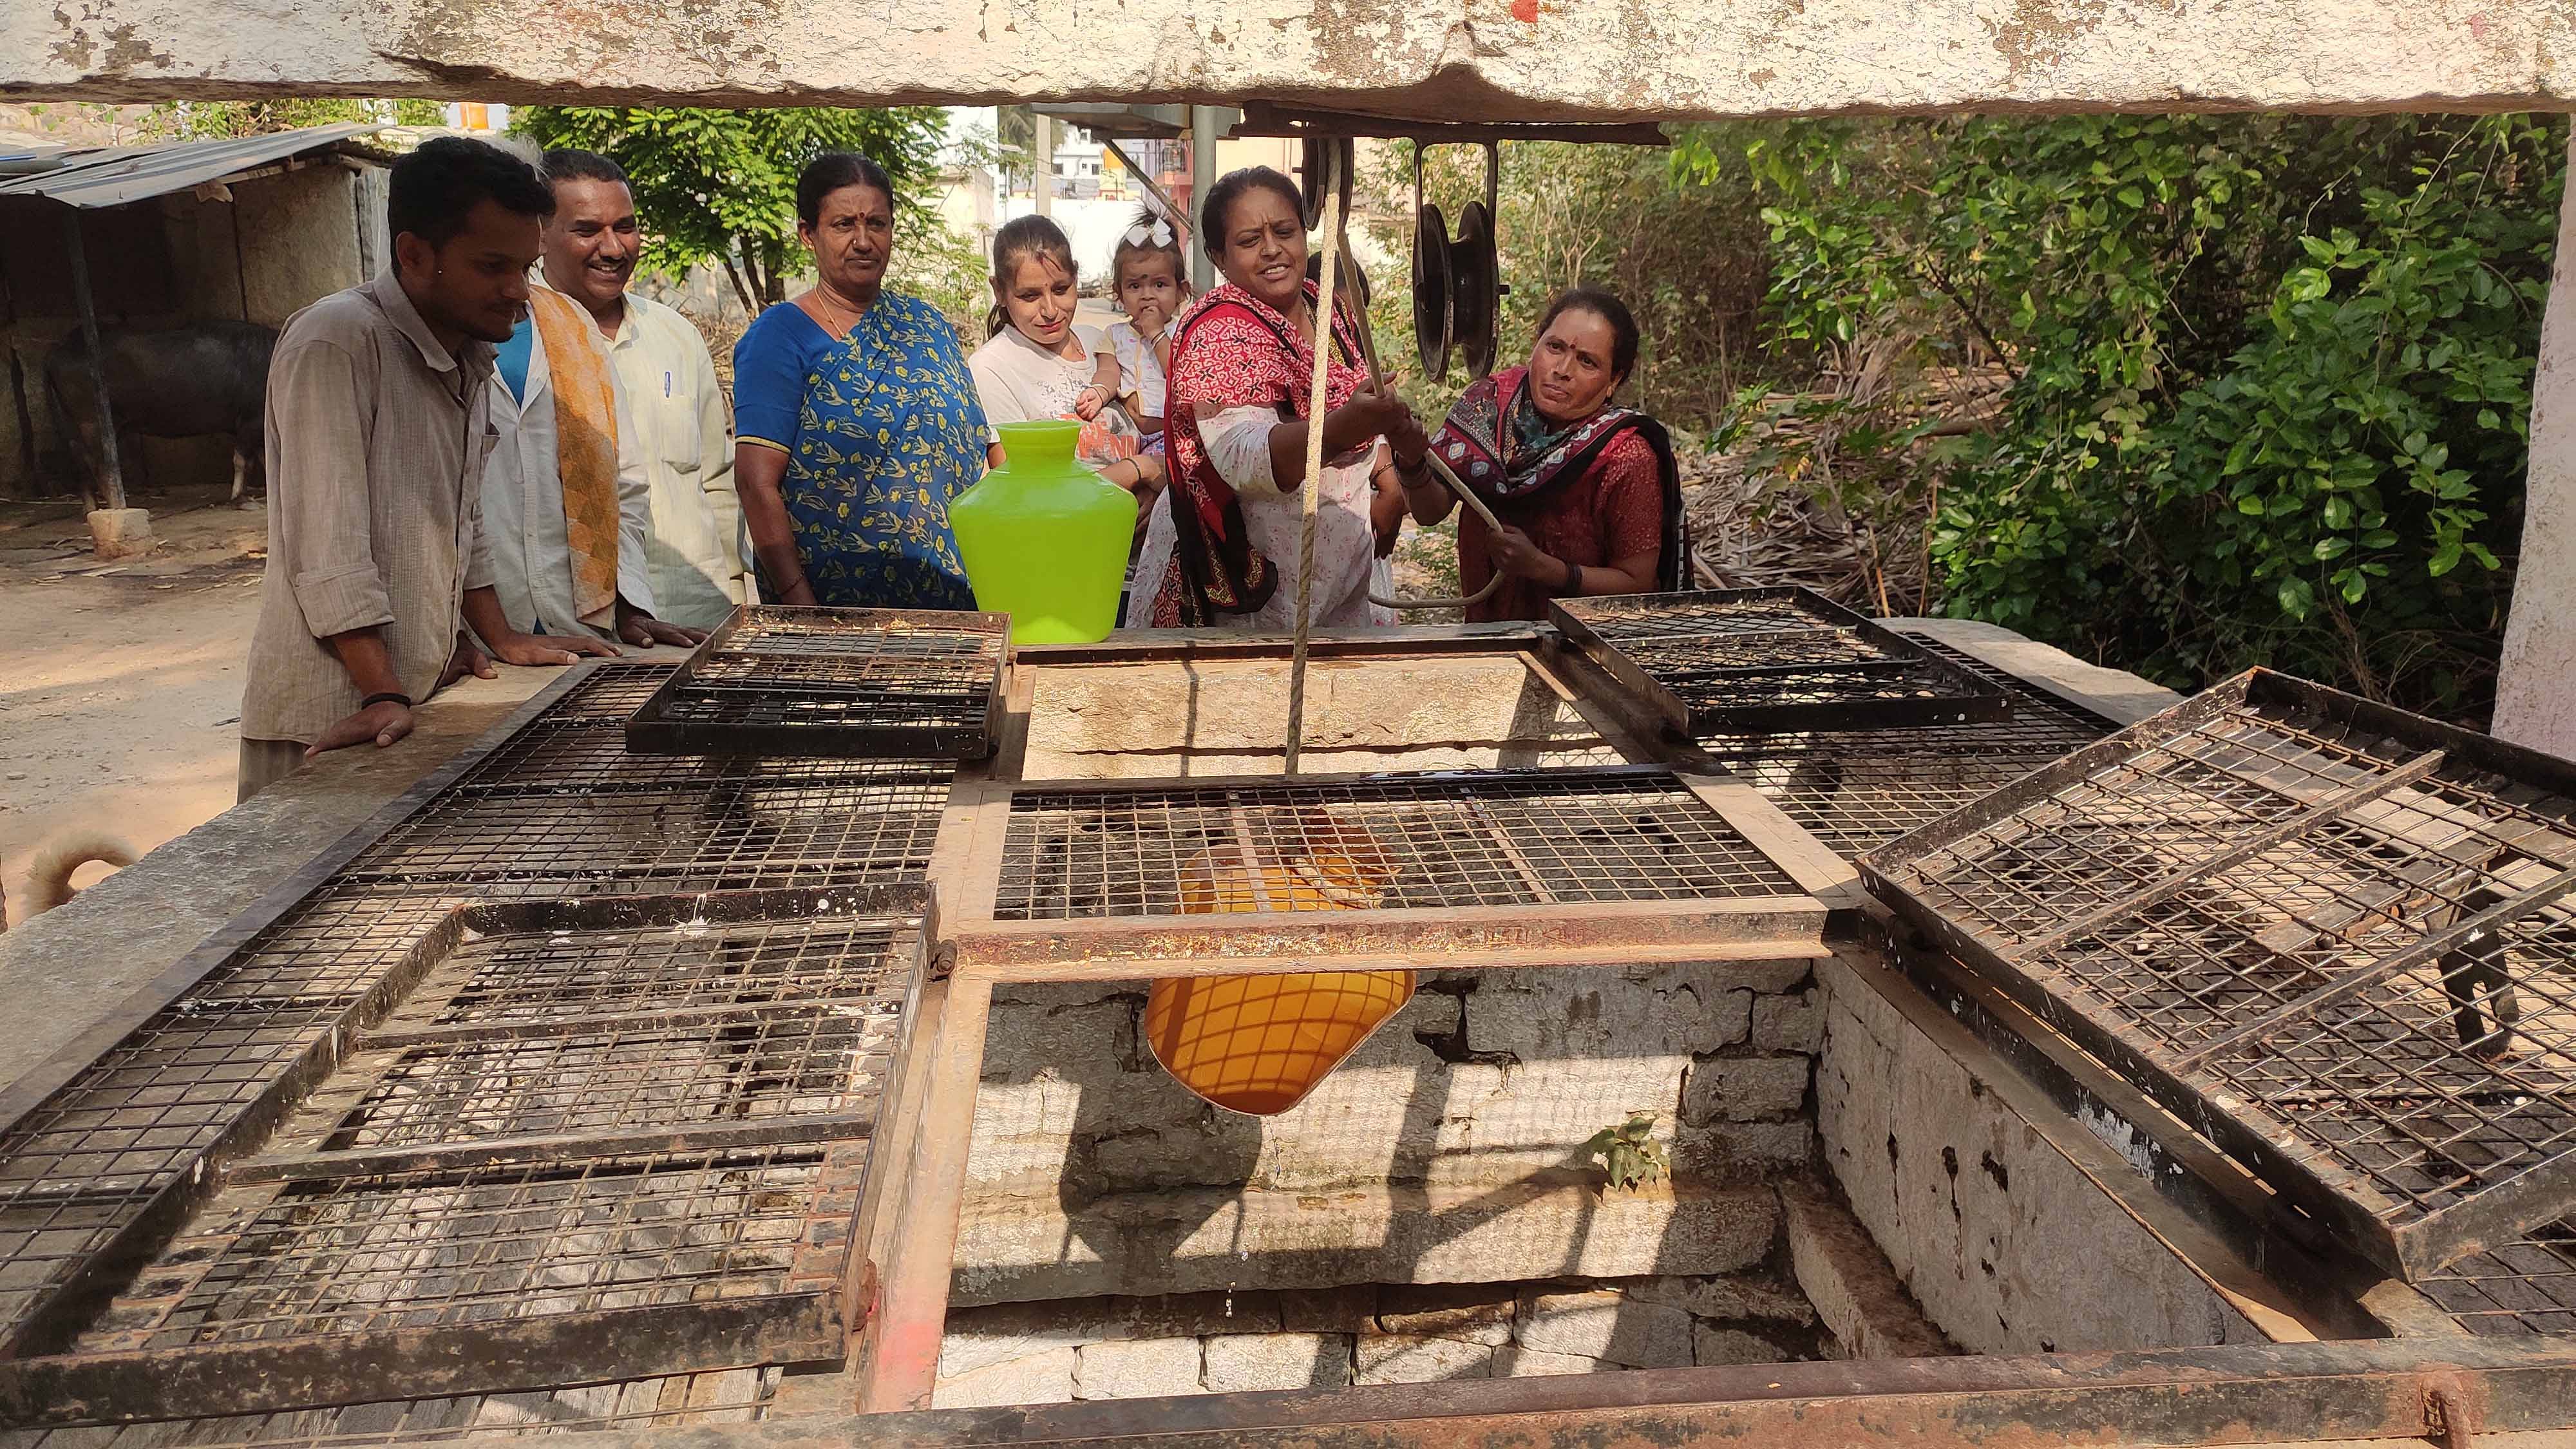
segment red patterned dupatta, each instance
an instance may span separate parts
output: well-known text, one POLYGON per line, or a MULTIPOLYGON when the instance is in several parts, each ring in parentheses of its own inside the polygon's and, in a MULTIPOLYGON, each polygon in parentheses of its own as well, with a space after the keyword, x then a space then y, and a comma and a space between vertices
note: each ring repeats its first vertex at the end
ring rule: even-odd
MULTIPOLYGON (((1156 584, 1151 619, 1155 627, 1208 627, 1222 622, 1221 615, 1252 613, 1269 601, 1280 583, 1274 562, 1250 544, 1237 495, 1208 459, 1198 421, 1241 406, 1270 407, 1283 421, 1305 418, 1313 366, 1312 347, 1281 314, 1230 282, 1214 287, 1189 308, 1175 326, 1168 385, 1166 424, 1174 483, 1168 500, 1175 532, 1172 566, 1156 584)), ((1356 329, 1338 306, 1334 329, 1337 355, 1327 366, 1327 409, 1341 407, 1365 381, 1356 329)), ((1309 281, 1305 297, 1312 308, 1318 289, 1309 281)))
POLYGON ((1689 541, 1676 464, 1667 430, 1651 416, 1626 408, 1606 407, 1579 423, 1550 430, 1528 399, 1526 366, 1503 369, 1468 386, 1433 439, 1433 449, 1506 523, 1518 525, 1563 504, 1563 486, 1588 474, 1611 444, 1626 431, 1635 430, 1655 452, 1663 501, 1663 527, 1657 562, 1657 588, 1667 591, 1689 587, 1689 541))

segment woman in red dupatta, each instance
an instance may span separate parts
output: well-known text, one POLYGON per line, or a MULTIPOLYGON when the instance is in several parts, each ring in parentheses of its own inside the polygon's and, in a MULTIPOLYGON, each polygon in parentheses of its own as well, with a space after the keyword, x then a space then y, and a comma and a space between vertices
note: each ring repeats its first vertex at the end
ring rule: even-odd
MULTIPOLYGON (((1593 289, 1570 289, 1551 301, 1527 365, 1503 370, 1471 386, 1452 409, 1432 447, 1506 525, 1499 535, 1471 510, 1460 520, 1457 541, 1461 583, 1472 596, 1500 571, 1503 585, 1466 611, 1471 621, 1542 619, 1551 598, 1667 591, 1683 587, 1687 551, 1677 473, 1667 432, 1655 419, 1610 402, 1634 365, 1639 335, 1632 315, 1614 295, 1593 289)), ((1423 474, 1407 473, 1404 481, 1415 519, 1427 525, 1445 518, 1456 501, 1443 485, 1423 474)))
MULTIPOLYGON (((1299 192, 1285 176, 1268 168, 1247 168, 1225 175, 1209 189, 1202 215, 1201 237, 1225 280, 1193 303, 1176 323, 1168 378, 1167 429, 1173 483, 1151 518, 1126 623, 1130 627, 1234 627, 1283 632, 1294 626, 1316 291, 1306 278, 1307 248, 1299 192)), ((1419 463, 1430 440, 1400 399, 1369 386, 1353 321, 1344 313, 1334 319, 1316 536, 1312 623, 1322 628, 1388 623, 1392 617, 1366 599, 1383 534, 1390 537, 1406 506, 1396 472, 1419 463)))

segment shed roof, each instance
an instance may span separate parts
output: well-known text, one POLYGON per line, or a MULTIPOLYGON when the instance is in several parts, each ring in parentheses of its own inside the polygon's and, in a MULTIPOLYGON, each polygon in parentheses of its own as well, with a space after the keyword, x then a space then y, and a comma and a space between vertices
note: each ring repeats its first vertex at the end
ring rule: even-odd
POLYGON ((0 179, 0 196, 43 196, 85 208, 110 207, 178 192, 386 129, 377 123, 344 123, 241 138, 67 151, 48 169, 0 179))

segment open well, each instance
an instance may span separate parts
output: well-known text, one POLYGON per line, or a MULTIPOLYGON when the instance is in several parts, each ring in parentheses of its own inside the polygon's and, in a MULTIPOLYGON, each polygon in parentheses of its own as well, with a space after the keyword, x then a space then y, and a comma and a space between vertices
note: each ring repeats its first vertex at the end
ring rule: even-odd
MULTIPOLYGON (((619 663, 581 669, 203 947, 154 995, 0 1100, 0 1403, 13 1445, 379 1442, 465 1433, 795 1423, 805 1415, 1303 1388, 1325 1395, 1191 1410, 1237 1428, 1407 1420, 1469 1380, 1536 1375, 1556 1404, 1686 1405, 1715 1386, 1872 1389, 1878 1359, 1976 1363, 2000 1403, 2027 1389, 2012 1354, 2275 1345, 2276 1371, 2364 1379, 2402 1362, 2507 1376, 2576 1325, 2576 1249, 2548 1213, 2470 1208, 2555 1169, 2561 878, 2568 864, 2553 784, 2466 745, 2264 681, 2111 739, 2120 711, 1972 631, 1891 636, 2006 704, 2007 719, 1673 736, 1655 703, 1543 629, 1416 631, 1318 645, 1305 777, 1278 773, 1284 646, 1242 639, 1022 650, 1005 674, 992 759, 632 754, 625 728, 669 670, 619 663), (1160 1074, 1137 1031, 1153 978, 1398 965, 1420 973, 1415 997, 1295 1111, 1261 1120, 1211 1110, 1160 1074), (2355 1215, 2312 1190, 2319 1160, 2382 1184, 2434 1161, 2455 1176, 2355 1215), (1599 1148, 1619 1131, 1664 1175, 1606 1190, 1599 1148), (1888 915, 1858 892, 1857 858, 1938 821, 1871 865, 1918 917, 1888 915), (2222 1115, 2213 1082, 2273 1115, 2222 1115)), ((880 1419, 888 1443, 977 1442, 1165 1428, 1071 1406, 1007 1419, 880 1419)), ((2144 1361, 2049 1372, 2117 1396, 2144 1361)))

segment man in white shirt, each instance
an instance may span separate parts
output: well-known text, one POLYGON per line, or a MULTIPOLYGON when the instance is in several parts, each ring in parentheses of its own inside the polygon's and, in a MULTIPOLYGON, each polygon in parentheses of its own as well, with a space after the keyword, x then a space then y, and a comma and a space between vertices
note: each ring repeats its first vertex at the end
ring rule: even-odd
POLYGON ((492 420, 498 435, 483 474, 483 513, 498 598, 510 626, 523 632, 564 635, 588 631, 639 646, 696 643, 704 634, 657 620, 646 565, 649 494, 628 406, 603 341, 580 306, 542 284, 531 284, 527 314, 493 354, 492 420))
POLYGON ((687 318, 671 308, 627 292, 642 247, 629 182, 615 162, 592 152, 564 149, 547 152, 544 165, 556 199, 556 211, 543 236, 543 270, 548 286, 581 305, 605 341, 628 406, 627 417, 647 484, 646 574, 661 620, 708 630, 754 593, 739 544, 740 507, 732 475, 734 453, 727 406, 704 340, 687 318))

